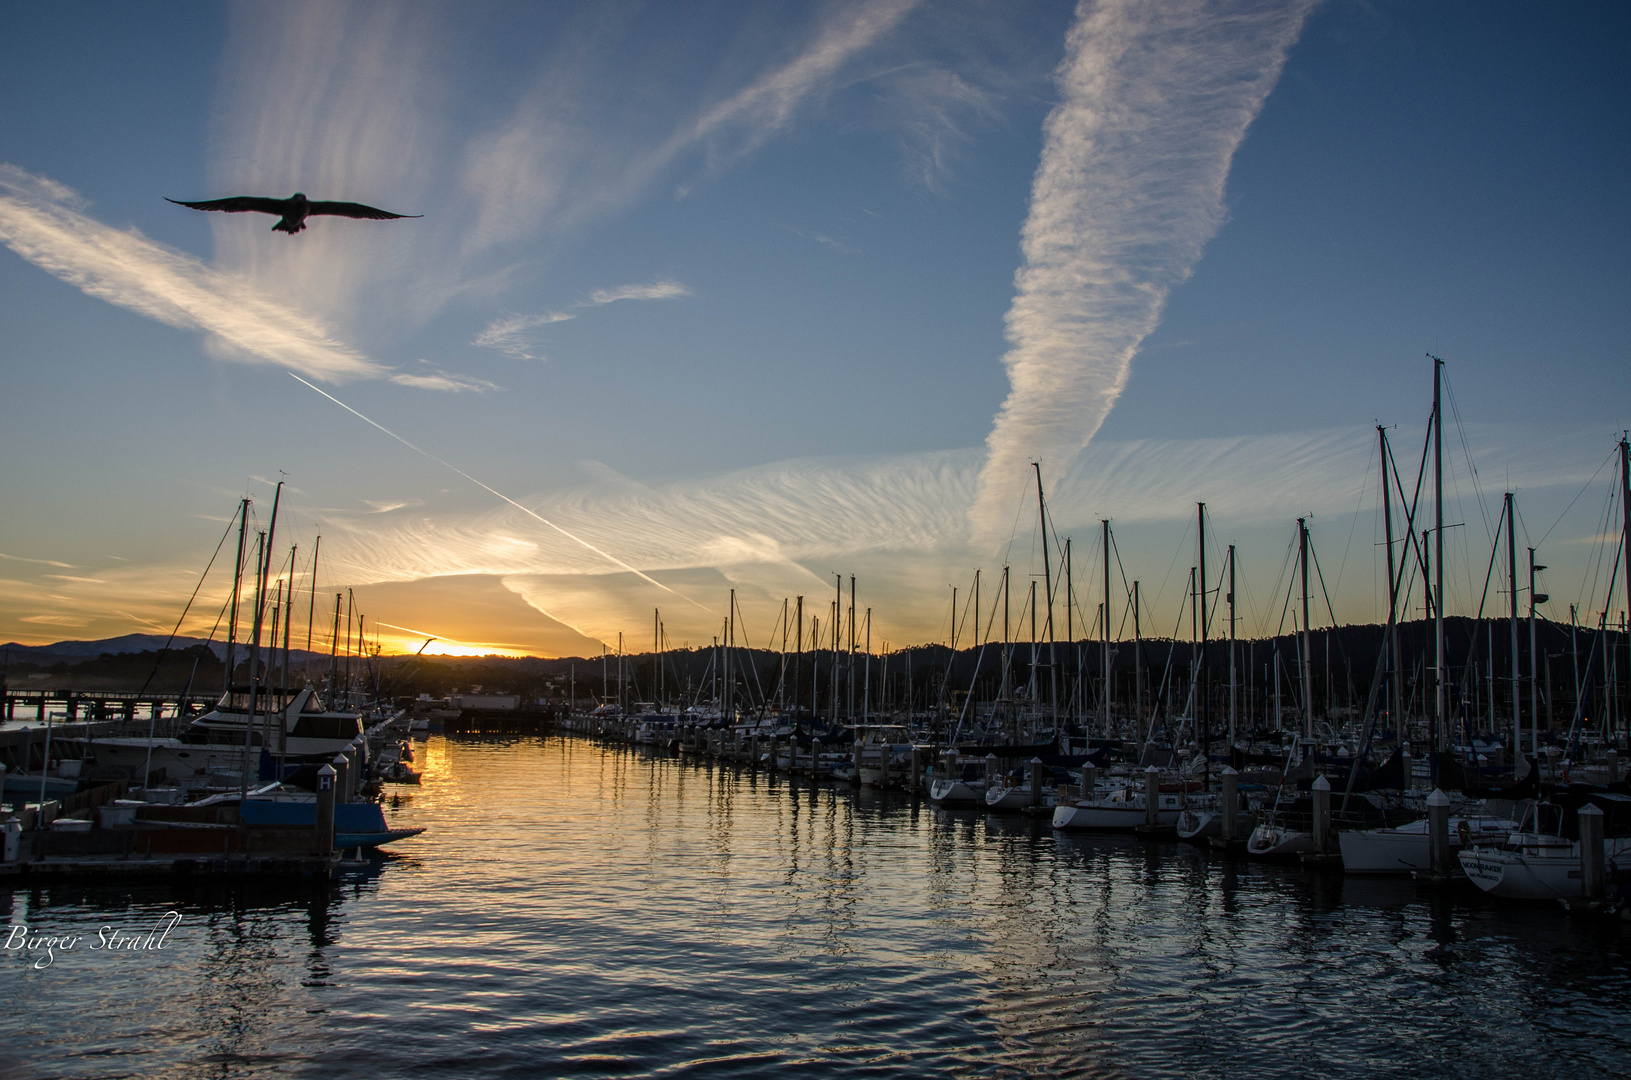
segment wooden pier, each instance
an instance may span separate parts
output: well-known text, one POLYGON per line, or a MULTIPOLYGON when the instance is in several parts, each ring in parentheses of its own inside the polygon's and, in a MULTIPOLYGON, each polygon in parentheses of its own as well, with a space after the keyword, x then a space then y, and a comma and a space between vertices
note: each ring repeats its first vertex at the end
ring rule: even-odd
POLYGON ((63 722, 123 720, 177 718, 183 719, 198 715, 210 703, 195 696, 147 693, 143 694, 103 692, 89 693, 66 690, 25 691, 7 688, 3 701, 3 720, 17 721, 19 711, 28 712, 42 724, 50 714, 63 722))

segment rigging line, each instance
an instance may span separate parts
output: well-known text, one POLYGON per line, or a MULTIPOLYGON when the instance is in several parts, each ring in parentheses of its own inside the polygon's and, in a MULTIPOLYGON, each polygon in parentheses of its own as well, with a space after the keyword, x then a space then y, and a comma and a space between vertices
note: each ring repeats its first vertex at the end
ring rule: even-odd
MULTIPOLYGON (((1290 608, 1290 603, 1296 582, 1296 574, 1288 575, 1286 597, 1278 627, 1275 637, 1281 636, 1284 631, 1286 616, 1290 608)), ((1297 542, 1297 536, 1288 542, 1287 559, 1286 566, 1282 566, 1282 573, 1289 566, 1290 554, 1297 542)))
MULTIPOLYGON (((1152 613, 1161 602, 1164 596, 1166 587, 1170 582, 1171 576, 1180 556, 1188 547, 1188 531, 1187 524, 1179 545, 1175 547, 1173 556, 1155 596, 1150 605, 1152 613)), ((1182 611, 1186 601, 1180 601, 1179 608, 1180 629, 1181 627, 1182 611)))
MULTIPOLYGON (((1350 554, 1353 537, 1357 527, 1357 523, 1368 489, 1369 481, 1371 474, 1370 458, 1368 455, 1360 492, 1355 505, 1349 532, 1344 551, 1335 579, 1335 583, 1339 592, 1341 581, 1345 571, 1346 562, 1350 554)), ((1374 452, 1380 455, 1379 449, 1372 448, 1374 452)))
POLYGON ((1586 611, 1594 610, 1597 584, 1600 579, 1606 548, 1605 538, 1609 535, 1615 508, 1615 494, 1611 486, 1605 494, 1603 512, 1598 521, 1593 538, 1593 547, 1596 554, 1587 558, 1586 572, 1582 579, 1580 594, 1586 598, 1590 604, 1586 611), (1586 582, 1588 578, 1590 582, 1590 592, 1586 592, 1586 582))
POLYGON ((1488 592, 1492 578, 1494 565, 1499 553, 1499 528, 1505 521, 1506 508, 1504 499, 1501 514, 1497 524, 1497 532, 1492 542, 1490 560, 1486 572, 1486 577, 1476 620, 1481 621, 1483 617, 1488 598, 1488 592))
MULTIPOLYGON (((1293 554, 1298 540, 1295 533, 1288 541, 1281 567, 1277 574, 1270 596, 1275 592, 1280 592, 1281 583, 1285 580, 1292 562, 1293 554)), ((1286 607, 1283 606, 1279 627, 1274 636, 1278 636, 1284 627, 1286 607)), ((1288 583, 1286 605, 1289 605, 1292 583, 1288 583)), ((1261 621, 1258 633, 1263 633, 1267 626, 1266 621, 1261 621)), ((1272 613, 1272 606, 1267 611, 1272 613)))
MULTIPOLYGON (((1338 651, 1345 664, 1350 662, 1339 626, 1334 614, 1334 610, 1323 577, 1315 546, 1310 538, 1309 550, 1313 558, 1313 562, 1327 606, 1332 625, 1331 632, 1335 634, 1338 646, 1338 651)), ((1326 676, 1329 680, 1329 670, 1326 676)))
MULTIPOLYGON (((153 667, 137 694, 138 697, 145 692, 158 672, 159 668, 191 606, 199 592, 236 521, 236 515, 228 523, 218 544, 175 626, 172 630, 153 667)), ((212 628, 211 640, 215 634, 212 628)))
POLYGON ((1604 467, 1613 462, 1615 455, 1611 449, 1597 469, 1585 483, 1580 490, 1559 515, 1557 519, 1536 544, 1537 548, 1545 541, 1557 527, 1579 499, 1596 479, 1604 467))
MULTIPOLYGON (((1388 456, 1398 495, 1406 517, 1404 539, 1408 539, 1408 545, 1403 550, 1406 555, 1413 549, 1416 555, 1416 567, 1421 571, 1424 581, 1428 578, 1426 555, 1420 539, 1415 530, 1415 522, 1425 471, 1427 449, 1431 446, 1432 429, 1430 424, 1424 448, 1414 495, 1407 501, 1404 495, 1391 445, 1389 442, 1388 456)), ((1397 580, 1403 581, 1406 565, 1411 560, 1401 557, 1397 580)), ((1428 595, 1429 610, 1431 610, 1431 594, 1430 589, 1428 595)))
POLYGON ((529 508, 505 495, 455 466, 419 447, 299 376, 289 371, 291 377, 409 448, 452 471, 543 524, 624 570, 632 573, 646 582, 683 599, 704 611, 709 610, 706 606, 660 582, 629 564, 550 521, 529 508))
POLYGON ((1468 465, 1473 487, 1486 528, 1486 536, 1492 538, 1494 534, 1490 532, 1490 523, 1484 497, 1467 440, 1464 424, 1460 416, 1457 402, 1446 366, 1443 378, 1446 394, 1450 401, 1451 411, 1456 423, 1458 438, 1461 444, 1468 465))

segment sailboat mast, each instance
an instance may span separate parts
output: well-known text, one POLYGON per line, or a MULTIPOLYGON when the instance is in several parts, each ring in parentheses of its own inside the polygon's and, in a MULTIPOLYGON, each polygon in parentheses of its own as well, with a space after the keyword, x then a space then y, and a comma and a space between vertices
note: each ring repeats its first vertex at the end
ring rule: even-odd
MULTIPOLYGON (((1398 606, 1398 580, 1396 575, 1388 461, 1389 450, 1384 426, 1378 424, 1381 470, 1381 492, 1383 504, 1386 557, 1389 593, 1388 639, 1385 645, 1389 652, 1391 674, 1389 680, 1390 711, 1396 723, 1402 723, 1401 702, 1401 681, 1399 673, 1398 606)), ((1401 727, 1401 738, 1405 737, 1401 727)))
POLYGON ((1038 488, 1039 514, 1042 542, 1045 581, 1044 585, 1048 607, 1044 625, 1044 631, 1049 647, 1050 692, 1050 709, 1053 728, 1057 732, 1058 722, 1057 699, 1057 674, 1054 662, 1053 596, 1051 582, 1051 564, 1048 546, 1048 529, 1044 495, 1039 462, 1032 462, 1036 473, 1038 488))
POLYGON ((1138 732, 1138 726, 1142 724, 1143 682, 1142 654, 1141 641, 1140 582, 1135 579, 1133 583, 1132 598, 1134 639, 1135 697, 1132 713, 1135 736, 1138 732))
POLYGON ((1309 626, 1309 576, 1308 553, 1309 540, 1306 519, 1300 517, 1297 521, 1299 532, 1300 567, 1302 590, 1302 621, 1299 663, 1300 671, 1300 681, 1305 717, 1305 737, 1313 738, 1313 702, 1311 688, 1311 638, 1309 626))
POLYGON ((1537 604, 1548 598, 1536 595, 1536 573, 1545 570, 1545 566, 1535 563, 1535 548, 1529 547, 1528 552, 1529 574, 1529 593, 1528 616, 1530 663, 1531 744, 1532 752, 1538 754, 1539 749, 1538 736, 1539 694, 1541 675, 1538 651, 1537 604))
POLYGON ((1442 375, 1443 361, 1429 355, 1434 362, 1434 396, 1433 403, 1435 502, 1433 561, 1434 583, 1432 588, 1435 625, 1435 702, 1438 748, 1442 751, 1449 747, 1448 692, 1443 604, 1444 599, 1443 576, 1444 561, 1443 544, 1443 465, 1442 442, 1443 415, 1442 410, 1442 375))
POLYGON ((842 607, 842 574, 835 574, 836 586, 835 600, 833 606, 832 652, 833 660, 830 684, 832 712, 832 725, 836 728, 838 724, 840 711, 839 670, 842 638, 841 633, 843 616, 842 607))
POLYGON ((1201 752, 1203 759, 1203 787, 1209 785, 1211 737, 1207 653, 1208 620, 1207 609, 1208 582, 1206 556, 1205 503, 1197 503, 1199 586, 1197 598, 1199 618, 1199 632, 1197 677, 1198 681, 1197 709, 1201 739, 1201 752))
POLYGON ((253 628, 249 668, 249 689, 247 711, 244 718, 245 732, 240 772, 240 796, 247 795, 253 731, 257 712, 258 667, 258 656, 264 610, 261 569, 263 563, 266 534, 262 531, 257 538, 253 628))
POLYGON ((856 577, 851 574, 851 598, 849 610, 849 628, 848 632, 849 656, 847 679, 847 710, 852 724, 855 716, 855 696, 856 686, 855 671, 857 640, 857 622, 856 577))
POLYGON ((226 650, 226 677, 224 692, 230 696, 233 673, 236 665, 236 636, 238 621, 247 521, 247 511, 250 501, 246 498, 241 500, 239 512, 239 527, 227 645, 226 650))
POLYGON ((1513 746, 1515 754, 1521 752, 1522 744, 1519 641, 1519 616, 1515 529, 1515 499, 1513 493, 1507 492, 1504 497, 1506 518, 1509 564, 1509 603, 1510 609, 1509 628, 1510 646, 1509 669, 1513 731, 1513 746))
POLYGON ((318 534, 314 548, 311 572, 312 576, 308 609, 308 631, 306 647, 306 660, 303 666, 303 673, 307 682, 310 678, 309 667, 312 649, 315 609, 315 592, 317 584, 317 574, 319 563, 321 536, 318 534))
POLYGON ((869 606, 865 611, 866 625, 864 650, 865 666, 862 700, 862 723, 869 723, 871 654, 870 649, 871 610, 869 606))
MULTIPOLYGON (((1621 459, 1621 490, 1623 522, 1622 531, 1623 555, 1622 567, 1628 608, 1631 608, 1631 438, 1623 435, 1620 443, 1621 459)), ((1631 667, 1631 636, 1621 635, 1627 641, 1628 667, 1631 667)), ((1625 722, 1625 712, 1622 707, 1620 721, 1623 730, 1625 722)))
POLYGON ((1236 548, 1232 543, 1228 546, 1229 584, 1227 599, 1229 607, 1229 746, 1232 751, 1237 735, 1237 683, 1236 666, 1237 638, 1235 593, 1236 585, 1236 548))
POLYGON ((1110 557, 1111 553, 1110 526, 1108 519, 1101 519, 1103 568, 1102 575, 1104 624, 1103 629, 1102 656, 1104 685, 1103 706, 1103 731, 1106 738, 1110 736, 1112 683, 1111 676, 1111 640, 1110 623, 1112 607, 1110 588, 1110 557))

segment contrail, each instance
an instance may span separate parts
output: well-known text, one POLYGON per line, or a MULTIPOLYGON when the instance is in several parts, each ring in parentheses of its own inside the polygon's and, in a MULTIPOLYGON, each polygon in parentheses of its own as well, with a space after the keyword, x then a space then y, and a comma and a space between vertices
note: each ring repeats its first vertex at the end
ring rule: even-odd
POLYGON ((1127 384, 1133 357, 1157 325, 1170 291, 1186 279, 1228 214, 1223 198, 1233 156, 1276 82, 1311 4, 1306 0, 1169 0, 1158 4, 1129 0, 1081 1, 1057 74, 1059 100, 1044 123, 1044 141, 1022 237, 1023 264, 1015 274, 1016 293, 1005 320, 1010 391, 987 438, 988 455, 972 516, 976 537, 998 538, 1015 489, 1030 483, 1030 463, 1039 460, 1050 486, 1063 476, 1094 435, 1127 384))
POLYGON ((683 599, 704 611, 712 610, 653 578, 629 564, 550 521, 524 505, 496 490, 461 469, 421 448, 292 372, 288 372, 293 378, 409 448, 461 476, 543 524, 622 569, 659 588, 683 599))

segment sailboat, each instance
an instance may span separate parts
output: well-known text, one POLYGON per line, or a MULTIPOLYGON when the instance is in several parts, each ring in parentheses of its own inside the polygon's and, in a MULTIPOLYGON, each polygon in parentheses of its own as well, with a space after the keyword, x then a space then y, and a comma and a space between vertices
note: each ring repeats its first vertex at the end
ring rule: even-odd
POLYGON ((1610 880, 1621 870, 1631 870, 1631 795, 1600 791, 1560 804, 1545 802, 1534 804, 1526 815, 1522 826, 1495 843, 1481 843, 1463 847, 1457 858, 1468 879, 1491 896, 1517 900, 1569 900, 1583 897, 1582 849, 1574 825, 1577 817, 1569 803, 1589 801, 1604 813, 1604 868, 1610 880))

